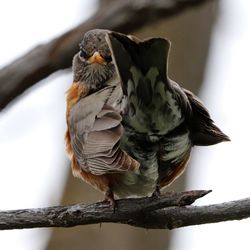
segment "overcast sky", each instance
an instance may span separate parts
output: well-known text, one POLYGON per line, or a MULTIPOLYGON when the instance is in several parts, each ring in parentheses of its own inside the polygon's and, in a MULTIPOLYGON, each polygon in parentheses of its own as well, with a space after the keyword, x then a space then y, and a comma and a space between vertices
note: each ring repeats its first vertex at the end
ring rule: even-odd
MULTIPOLYGON (((0 114, 0 150, 1 154, 0 161, 0 210, 37 207, 42 207, 50 205, 58 205, 63 191, 66 178, 69 170, 66 161, 66 156, 64 146, 65 116, 65 91, 73 80, 70 72, 65 71, 54 74, 33 89, 26 92, 25 97, 20 99, 15 105, 11 105, 0 114)), ((39 1, 25 0, 21 1, 15 0, 9 0, 0 2, 1 45, 0 50, 0 67, 21 55, 36 45, 47 41, 73 27, 93 13, 97 1, 77 0, 65 1, 55 0, 51 1, 47 0, 39 1)), ((0 249, 9 250, 42 250, 46 245, 50 230, 46 229, 0 231, 0 249)))
MULTIPOLYGON (((250 35, 250 2, 247 0, 220 0, 220 9, 216 27, 214 31, 204 84, 200 96, 210 111, 213 118, 222 130, 231 137, 231 142, 209 147, 197 147, 193 158, 193 162, 187 172, 188 176, 187 189, 213 189, 212 193, 199 200, 196 204, 208 204, 249 197, 250 196, 249 179, 250 174, 249 151, 249 146, 250 136, 249 132, 250 124, 250 85, 249 81, 250 35)), ((250 231, 250 219, 242 221, 230 222, 190 227, 176 230, 173 245, 175 250, 200 250, 223 249, 232 250, 239 249, 244 250, 250 249, 249 235, 250 231)))

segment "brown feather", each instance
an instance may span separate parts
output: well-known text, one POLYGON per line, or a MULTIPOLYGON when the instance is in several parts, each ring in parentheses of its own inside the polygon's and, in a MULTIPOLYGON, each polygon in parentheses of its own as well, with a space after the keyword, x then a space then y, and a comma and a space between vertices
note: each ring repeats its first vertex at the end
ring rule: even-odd
POLYGON ((123 128, 121 124, 122 119, 120 114, 110 105, 119 97, 111 96, 122 94, 114 88, 110 86, 89 95, 88 89, 84 88, 84 84, 73 83, 67 94, 67 124, 68 128, 65 137, 67 150, 72 162, 72 169, 73 175, 80 178, 103 192, 107 192, 111 182, 111 178, 109 173, 118 173, 126 171, 130 171, 137 172, 140 164, 126 153, 120 149, 119 142, 123 133, 123 128))
POLYGON ((67 129, 65 134, 65 138, 66 150, 69 156, 72 156, 73 152, 71 143, 71 139, 68 126, 68 120, 70 111, 72 107, 75 103, 77 103, 80 98, 80 97, 85 96, 88 94, 89 90, 89 88, 85 85, 81 83, 77 82, 73 82, 72 84, 66 93, 67 95, 66 102, 67 100, 66 115, 67 129))
POLYGON ((76 160, 74 156, 73 156, 71 164, 72 172, 74 177, 77 177, 81 179, 95 188, 100 191, 106 193, 111 185, 111 181, 109 177, 106 175, 101 175, 97 176, 92 174, 92 173, 84 171, 79 167, 76 160))
MULTIPOLYGON (((88 173, 82 170, 81 169, 78 165, 74 155, 71 143, 71 139, 69 130, 68 125, 65 136, 66 149, 71 159, 71 164, 72 172, 74 176, 79 178, 91 185, 97 189, 103 192, 107 192, 109 188, 110 184, 109 183, 109 179, 108 177, 104 175, 100 176, 96 176, 90 173, 88 173)), ((81 97, 87 96, 89 92, 89 88, 85 85, 81 83, 75 82, 70 86, 70 87, 66 93, 67 93, 67 108, 66 112, 67 126, 68 124, 68 120, 70 111, 74 105, 78 102, 81 97)))
POLYGON ((160 183, 160 188, 162 188, 166 187, 176 180, 185 170, 190 158, 190 155, 191 151, 189 150, 184 158, 178 165, 174 167, 172 171, 163 178, 162 179, 160 183))
POLYGON ((190 125, 191 138, 193 145, 205 146, 212 145, 225 141, 230 141, 230 138, 225 134, 215 125, 213 120, 212 120, 208 111, 201 101, 200 101, 198 97, 193 94, 192 92, 185 89, 183 89, 188 98, 189 101, 191 106, 192 112, 191 120, 190 125))

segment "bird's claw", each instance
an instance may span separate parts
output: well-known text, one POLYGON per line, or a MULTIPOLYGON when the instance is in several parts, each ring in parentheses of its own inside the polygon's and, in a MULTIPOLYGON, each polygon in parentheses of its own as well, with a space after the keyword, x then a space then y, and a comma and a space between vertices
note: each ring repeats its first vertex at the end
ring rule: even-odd
POLYGON ((105 194, 105 198, 104 201, 108 203, 109 203, 109 204, 113 209, 114 214, 117 208, 117 204, 115 198, 114 200, 114 195, 112 191, 112 190, 109 189, 105 194))
POLYGON ((152 198, 159 198, 161 195, 160 187, 157 185, 155 190, 152 195, 152 198))

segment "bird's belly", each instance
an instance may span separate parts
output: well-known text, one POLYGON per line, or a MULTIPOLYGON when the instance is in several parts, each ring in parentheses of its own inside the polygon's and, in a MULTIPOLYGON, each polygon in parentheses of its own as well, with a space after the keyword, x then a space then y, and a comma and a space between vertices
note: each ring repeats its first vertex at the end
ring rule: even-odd
POLYGON ((183 173, 190 157, 190 154, 192 146, 189 135, 189 131, 185 133, 168 138, 164 138, 164 139, 161 143, 160 147, 159 160, 159 169, 158 167, 159 175, 159 182, 161 187, 168 186, 170 184, 183 173))
POLYGON ((157 186, 162 180, 167 178, 168 182, 166 183, 170 183, 178 176, 174 176, 173 173, 179 174, 181 171, 175 171, 180 166, 181 162, 185 160, 189 154, 191 149, 191 144, 188 131, 180 135, 170 136, 165 135, 160 140, 161 136, 158 137, 158 141, 154 142, 148 142, 148 138, 144 136, 133 135, 129 133, 125 133, 122 146, 124 150, 133 155, 136 160, 140 162, 140 166, 139 173, 131 172, 127 172, 120 175, 119 180, 116 185, 113 186, 114 193, 119 197, 147 196, 152 194, 156 189, 157 186))
POLYGON ((125 173, 120 175, 119 178, 118 182, 114 185, 112 189, 117 196, 121 198, 128 197, 135 197, 150 196, 155 191, 158 179, 158 165, 154 163, 151 167, 140 171, 140 173, 128 172, 125 173))
POLYGON ((160 160, 164 162, 169 162, 173 163, 174 162, 178 162, 182 160, 187 152, 191 149, 191 143, 189 135, 189 132, 187 132, 185 133, 168 138, 168 137, 165 138, 161 141, 160 146, 161 149, 160 160))

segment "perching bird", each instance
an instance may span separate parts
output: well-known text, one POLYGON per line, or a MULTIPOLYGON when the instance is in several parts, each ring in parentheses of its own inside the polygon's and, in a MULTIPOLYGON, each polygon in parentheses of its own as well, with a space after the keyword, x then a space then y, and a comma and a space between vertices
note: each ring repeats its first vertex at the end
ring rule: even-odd
POLYGON ((118 197, 145 196, 159 193, 161 189, 167 186, 183 173, 190 157, 192 147, 196 145, 213 145, 230 139, 214 123, 207 110, 199 99, 191 92, 182 88, 176 83, 168 78, 167 71, 167 62, 170 42, 162 38, 153 38, 142 41, 134 37, 106 30, 96 29, 86 33, 80 45, 80 50, 73 58, 73 83, 67 93, 67 121, 66 144, 68 153, 72 162, 73 175, 82 179, 104 193, 106 198, 113 203, 115 194, 118 197))

